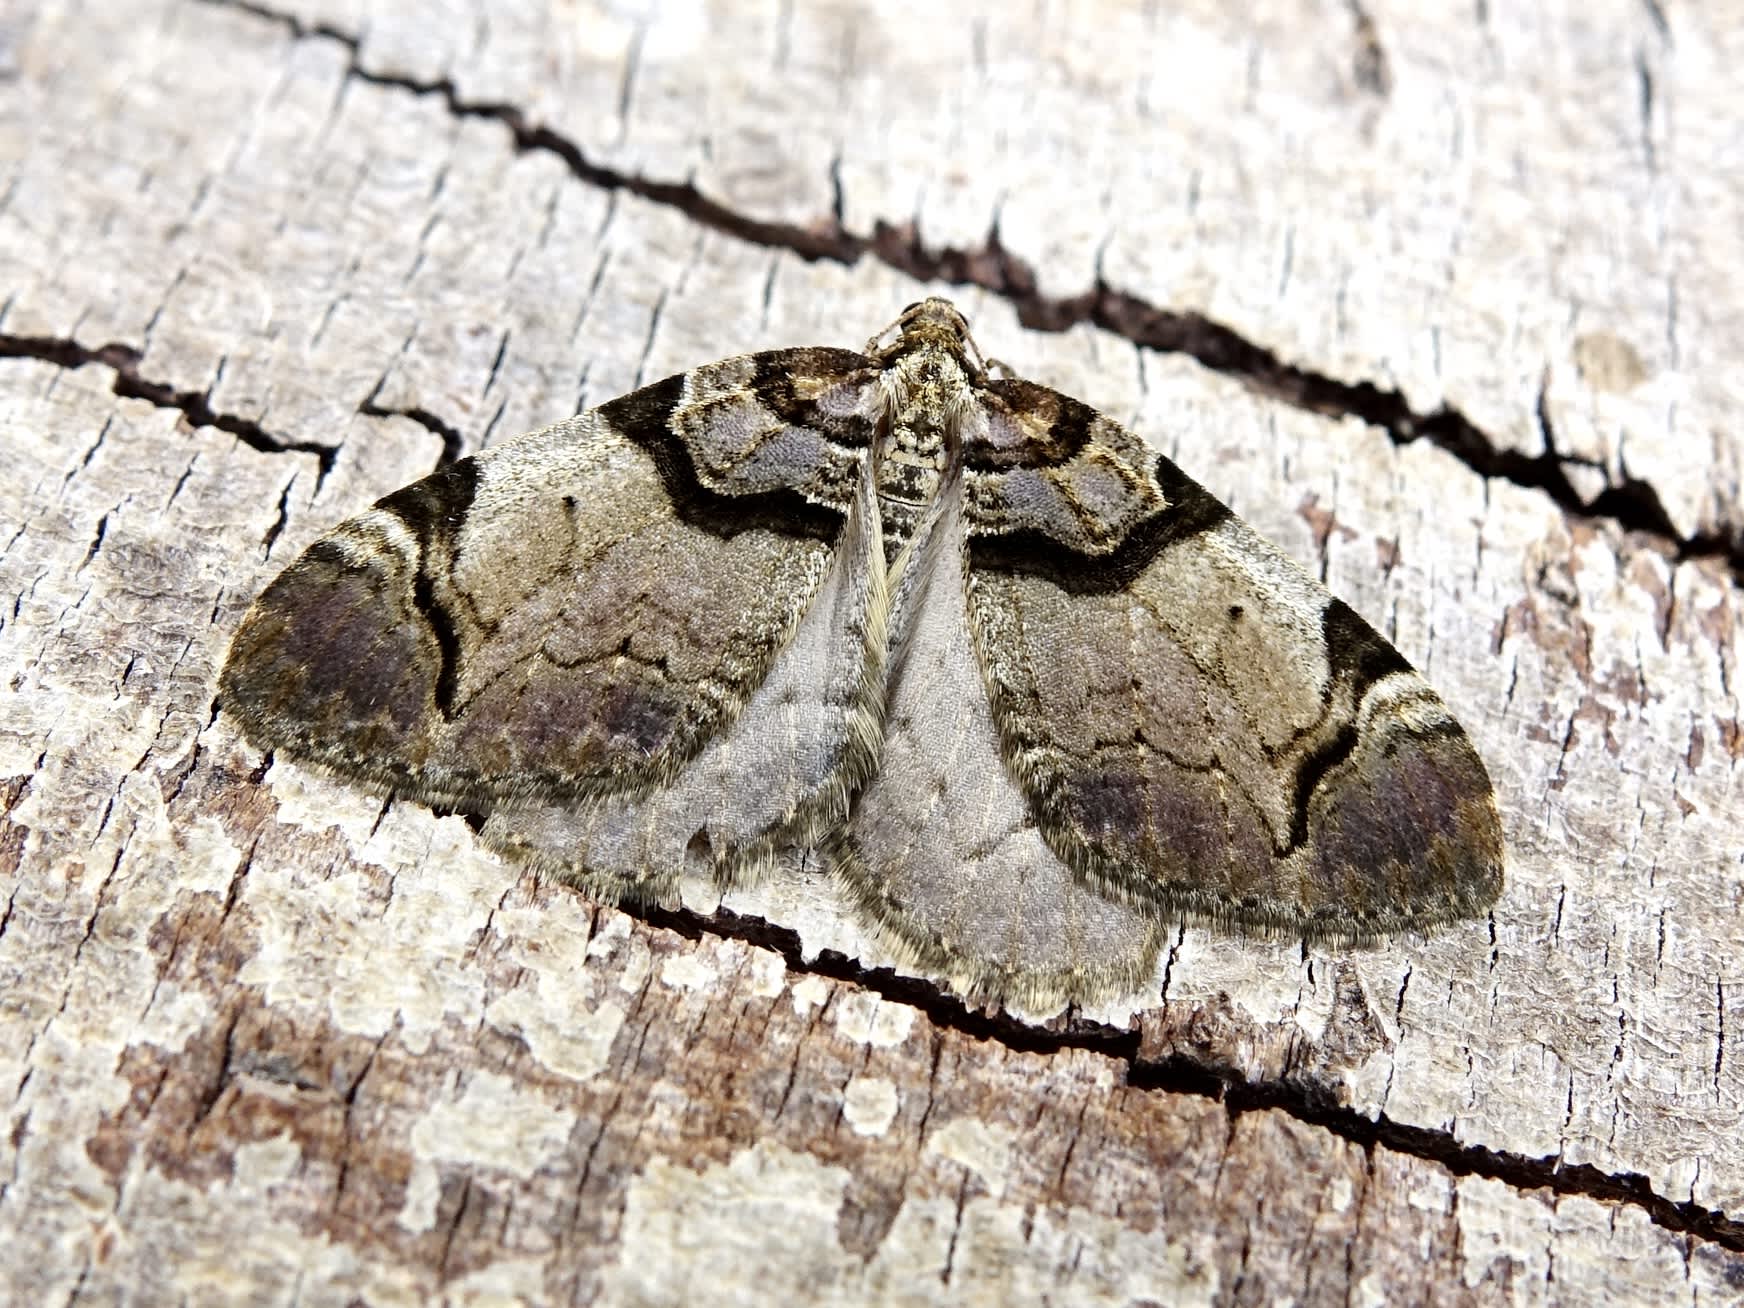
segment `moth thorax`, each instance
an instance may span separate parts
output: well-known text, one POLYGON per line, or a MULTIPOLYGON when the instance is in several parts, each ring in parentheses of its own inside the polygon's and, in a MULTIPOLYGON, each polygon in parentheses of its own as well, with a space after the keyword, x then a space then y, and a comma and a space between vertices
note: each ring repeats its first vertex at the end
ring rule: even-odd
POLYGON ((917 351, 905 357, 887 373, 883 395, 885 416, 892 436, 891 445, 905 444, 917 448, 945 447, 953 444, 965 412, 973 400, 971 382, 955 355, 946 350, 931 348, 917 351))

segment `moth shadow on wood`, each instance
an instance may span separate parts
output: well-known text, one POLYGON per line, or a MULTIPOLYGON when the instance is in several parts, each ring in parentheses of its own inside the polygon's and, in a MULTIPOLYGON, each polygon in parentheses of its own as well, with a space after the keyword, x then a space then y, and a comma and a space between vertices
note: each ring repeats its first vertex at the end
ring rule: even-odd
POLYGON ((867 928, 902 957, 980 1000, 1045 1004, 1116 997, 1150 978, 1165 929, 1183 917, 1245 932, 1357 943, 1483 914, 1501 892, 1503 846, 1492 786, 1472 745, 1434 690, 1363 620, 1136 435, 1077 399, 988 368, 953 305, 936 297, 914 304, 862 351, 795 347, 712 362, 438 470, 332 530, 266 587, 239 626, 220 680, 221 702, 253 744, 372 787, 480 815, 486 845, 605 900, 670 898, 688 858, 729 888, 778 874, 787 851, 816 849, 867 928))

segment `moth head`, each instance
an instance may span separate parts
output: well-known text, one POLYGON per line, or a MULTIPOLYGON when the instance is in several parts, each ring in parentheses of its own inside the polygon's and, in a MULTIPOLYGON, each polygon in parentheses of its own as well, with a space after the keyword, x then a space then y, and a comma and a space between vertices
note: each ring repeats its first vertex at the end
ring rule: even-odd
POLYGON ((940 297, 929 297, 906 306, 897 320, 868 342, 867 353, 887 365, 903 356, 920 349, 941 350, 955 358, 970 375, 979 376, 986 370, 983 357, 972 339, 968 321, 951 302, 940 297))
POLYGON ((922 324, 937 324, 954 334, 958 340, 969 340, 969 322, 950 300, 939 297, 929 297, 906 306, 899 317, 896 326, 902 329, 910 329, 922 324))

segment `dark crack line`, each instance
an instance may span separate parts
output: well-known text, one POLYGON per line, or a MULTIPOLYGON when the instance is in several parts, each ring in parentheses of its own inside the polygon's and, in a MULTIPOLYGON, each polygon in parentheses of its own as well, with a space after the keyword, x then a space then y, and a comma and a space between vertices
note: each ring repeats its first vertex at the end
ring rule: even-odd
POLYGON ((351 52, 350 75, 370 84, 441 98, 453 116, 497 121, 511 133, 517 152, 548 152, 563 160, 577 180, 609 192, 623 191, 679 210, 700 224, 757 245, 781 249, 809 261, 828 260, 850 266, 868 256, 918 280, 977 287, 1012 302, 1020 322, 1029 329, 1058 333, 1085 322, 1157 352, 1178 353, 1298 408, 1333 417, 1353 416, 1384 431, 1400 447, 1424 439, 1450 453, 1479 475, 1539 491, 1570 515, 1606 521, 1670 545, 1677 559, 1718 558, 1744 585, 1744 532, 1680 534, 1657 491, 1641 478, 1625 476, 1588 500, 1579 495, 1554 449, 1531 455, 1499 446, 1457 409, 1445 406, 1424 415, 1414 411, 1401 393, 1366 382, 1351 383, 1295 365, 1202 314, 1167 310, 1099 281, 1086 293, 1056 300, 1039 294, 1030 265, 1003 248, 995 231, 982 249, 926 248, 912 225, 877 224, 869 237, 853 234, 842 226, 839 176, 834 178, 833 213, 807 226, 754 219, 709 198, 690 183, 660 183, 590 161, 578 144, 547 126, 535 124, 511 102, 466 99, 451 78, 429 80, 372 71, 360 66, 362 38, 249 0, 200 0, 277 23, 298 39, 331 39, 351 52))
POLYGON ((423 407, 396 408, 380 406, 372 400, 359 407, 358 414, 370 417, 403 417, 423 427, 441 439, 441 449, 437 462, 438 468, 452 464, 462 456, 465 442, 459 430, 423 407))
POLYGON ((306 441, 291 441, 273 435, 257 422, 213 410, 208 392, 176 389, 168 384, 144 379, 139 373, 140 352, 132 346, 114 342, 91 348, 71 340, 0 333, 0 358, 29 358, 72 370, 94 365, 110 369, 114 375, 111 390, 120 397, 144 400, 160 408, 179 410, 192 427, 222 430, 251 449, 265 453, 303 453, 315 455, 319 463, 317 486, 330 471, 337 456, 337 447, 306 441))
POLYGON ((1409 1125, 1381 1115, 1377 1120, 1333 1102, 1324 1090, 1293 1080, 1248 1081, 1178 1054, 1159 1060, 1141 1057, 1141 1032, 1084 1019, 1071 1012, 1038 1027, 996 1009, 973 1009, 927 980, 869 966, 831 949, 807 960, 798 932, 723 908, 711 914, 646 905, 622 909, 647 925, 697 941, 706 936, 737 940, 778 954, 792 973, 818 976, 868 990, 883 999, 919 1010, 933 1025, 1020 1052, 1051 1055, 1071 1050, 1087 1051, 1124 1064, 1132 1088, 1218 1100, 1233 1118, 1257 1111, 1275 1111, 1329 1132, 1371 1153, 1378 1147, 1441 1166, 1456 1177, 1477 1176, 1500 1181, 1519 1191, 1543 1190, 1635 1207, 1661 1228, 1711 1242, 1733 1252, 1744 1252, 1744 1222, 1693 1202, 1677 1202, 1655 1192, 1648 1178, 1638 1173, 1609 1173, 1589 1164, 1564 1165, 1555 1155, 1537 1157, 1460 1142, 1449 1131, 1409 1125))

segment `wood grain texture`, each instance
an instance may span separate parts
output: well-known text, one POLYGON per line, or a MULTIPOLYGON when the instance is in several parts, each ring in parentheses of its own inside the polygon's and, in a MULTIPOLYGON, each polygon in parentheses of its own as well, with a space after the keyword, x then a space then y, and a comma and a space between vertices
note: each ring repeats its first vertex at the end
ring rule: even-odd
POLYGON ((0 1040, 0 1285, 21 1302, 671 1302, 705 1282, 722 1302, 862 1302, 1735 1303, 1744 1288, 1744 709, 1741 704, 1744 197, 1737 186, 1736 5, 1157 7, 680 6, 658 9, 163 3, 35 6, 0 26, 0 1040), (438 462, 724 353, 794 344, 848 345, 928 289, 948 291, 1001 360, 1130 424, 1366 615, 1442 692, 1496 775, 1512 861, 1492 922, 1355 953, 1172 933, 1150 1005, 1060 1016, 968 1013, 855 938, 821 888, 629 916, 513 875, 456 819, 374 800, 250 752, 212 705, 225 644, 258 586, 324 530, 438 462))

